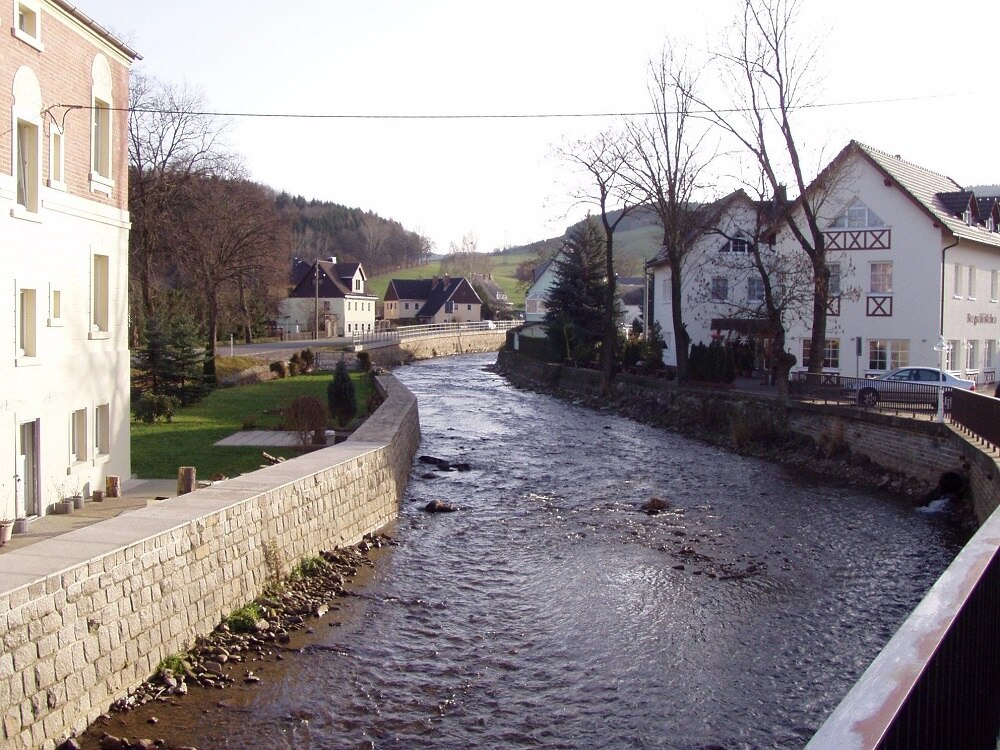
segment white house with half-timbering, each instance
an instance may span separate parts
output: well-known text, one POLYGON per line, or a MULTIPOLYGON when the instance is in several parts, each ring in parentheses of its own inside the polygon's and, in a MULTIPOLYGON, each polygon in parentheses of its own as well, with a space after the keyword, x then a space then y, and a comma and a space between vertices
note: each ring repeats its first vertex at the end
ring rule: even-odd
MULTIPOLYGON (((1000 330, 1000 209, 997 197, 977 196, 950 178, 852 140, 821 173, 807 191, 825 235, 830 281, 826 345, 823 353, 824 371, 849 376, 876 376, 901 365, 938 365, 943 336, 947 371, 988 384, 996 379, 1000 330)), ((742 220, 747 242, 753 237, 753 202, 734 193, 721 201, 722 210, 706 218, 697 249, 684 269, 683 314, 693 343, 737 336, 767 340, 766 324, 752 313, 752 302, 760 297, 761 280, 745 270, 748 265, 731 262, 744 248, 739 230, 742 220)), ((786 347, 798 360, 797 369, 805 369, 811 355, 811 298, 785 313, 786 347)), ((669 339, 664 362, 673 364, 668 270, 662 254, 648 264, 656 289, 654 316, 669 339)), ((802 252, 790 230, 779 220, 768 235, 777 257, 793 258, 802 252)), ((801 200, 790 205, 793 212, 802 212, 801 200)))

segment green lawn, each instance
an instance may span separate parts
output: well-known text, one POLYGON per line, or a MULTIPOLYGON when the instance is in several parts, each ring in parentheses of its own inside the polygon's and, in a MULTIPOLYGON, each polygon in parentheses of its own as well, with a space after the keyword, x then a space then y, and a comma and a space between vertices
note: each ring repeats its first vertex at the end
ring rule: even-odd
MULTIPOLYGON (((261 450, 287 458, 300 454, 292 448, 240 447, 217 447, 214 442, 242 429, 245 423, 254 423, 255 429, 270 430, 279 429, 281 422, 281 409, 300 395, 315 395, 326 405, 326 388, 332 377, 328 372, 299 376, 233 388, 217 389, 199 403, 180 410, 171 423, 146 424, 133 422, 131 429, 132 470, 139 478, 176 478, 178 466, 195 466, 199 479, 209 479, 217 475, 232 477, 258 468, 262 464, 261 450)), ((367 415, 369 388, 367 379, 358 374, 353 374, 359 418, 367 415)))

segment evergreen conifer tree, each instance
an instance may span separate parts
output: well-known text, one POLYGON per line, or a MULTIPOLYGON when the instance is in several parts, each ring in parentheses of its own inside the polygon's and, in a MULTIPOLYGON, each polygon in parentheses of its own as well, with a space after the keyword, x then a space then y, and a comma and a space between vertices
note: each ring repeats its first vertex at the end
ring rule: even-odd
POLYGON ((328 406, 330 414, 338 426, 343 427, 356 415, 357 410, 354 385, 351 379, 344 361, 340 359, 337 363, 332 381, 328 384, 327 389, 328 406))

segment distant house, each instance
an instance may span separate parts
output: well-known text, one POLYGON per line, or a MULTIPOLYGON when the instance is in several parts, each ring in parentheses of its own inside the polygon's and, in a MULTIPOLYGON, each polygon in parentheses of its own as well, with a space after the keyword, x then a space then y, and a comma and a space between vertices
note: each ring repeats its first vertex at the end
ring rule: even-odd
POLYGON ((555 261, 559 254, 558 252, 553 258, 546 261, 535 267, 532 272, 532 283, 526 292, 525 305, 525 322, 540 322, 544 320, 547 310, 545 301, 549 291, 555 281, 555 261))
POLYGON ((494 318, 500 319, 505 317, 509 318, 513 305, 501 286, 495 281, 492 275, 486 275, 479 273, 474 273, 472 277, 471 282, 477 286, 487 295, 488 299, 483 302, 487 302, 492 309, 494 318))
POLYGON ((366 292, 367 277, 360 263, 338 263, 335 257, 310 263, 295 259, 291 276, 292 290, 279 306, 279 324, 283 331, 290 333, 315 332, 318 318, 319 337, 349 336, 374 330, 377 297, 366 292))
POLYGON ((453 278, 446 275, 442 278, 390 280, 384 299, 384 320, 415 320, 419 323, 465 322, 481 320, 482 301, 467 279, 463 277, 453 278))

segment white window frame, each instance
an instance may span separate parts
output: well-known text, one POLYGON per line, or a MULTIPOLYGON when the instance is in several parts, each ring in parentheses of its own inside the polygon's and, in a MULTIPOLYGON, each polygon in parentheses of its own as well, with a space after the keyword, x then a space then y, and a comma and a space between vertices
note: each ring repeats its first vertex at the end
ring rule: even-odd
POLYGON ((38 351, 39 337, 37 307, 37 289, 29 287, 17 287, 16 304, 17 308, 16 323, 17 328, 15 339, 17 366, 24 366, 38 363, 38 351))
POLYGON ((961 340, 948 340, 949 347, 946 350, 946 360, 945 369, 949 372, 958 372, 959 368, 955 366, 958 360, 959 352, 965 346, 961 340))
POLYGON ((954 266, 953 291, 953 299, 963 299, 963 265, 959 263, 955 263, 954 266))
POLYGON ((64 132, 54 121, 49 127, 49 177, 47 183, 48 187, 62 191, 66 191, 65 174, 65 161, 64 154, 65 136, 64 132))
POLYGON ((37 0, 14 0, 13 7, 14 16, 13 21, 13 36, 31 46, 37 50, 43 52, 44 48, 42 41, 42 22, 41 3, 37 0))
POLYGON ((968 271, 967 294, 967 299, 974 301, 976 300, 976 288, 977 270, 974 265, 968 265, 968 271))
POLYGON ((113 178, 113 149, 114 141, 113 134, 114 122, 111 67, 104 55, 99 54, 95 57, 92 67, 92 95, 91 99, 90 184, 91 191, 110 195, 115 185, 113 178))
POLYGON ((747 277, 747 303, 763 303, 765 300, 765 288, 763 279, 759 274, 753 273, 747 277))
POLYGON ((969 340, 966 345, 966 372, 979 372, 979 340, 969 340))
POLYGON ((716 302, 726 302, 729 298, 729 281, 727 277, 723 276, 713 276, 710 281, 710 287, 709 292, 711 301, 716 302))
POLYGON ((111 322, 110 317, 111 309, 110 286, 110 256, 93 252, 91 264, 91 315, 89 339, 106 339, 110 337, 110 330, 111 322))
POLYGON ((991 270, 991 284, 990 301, 995 304, 1000 298, 1000 271, 996 270, 991 270))
POLYGON ((62 291, 51 284, 49 286, 49 303, 47 323, 47 327, 62 327, 64 323, 62 314, 63 308, 62 291))
POLYGON ((873 261, 870 263, 869 276, 869 284, 870 294, 877 295, 893 295, 893 265, 892 261, 873 261), (876 274, 876 269, 881 269, 880 273, 876 274), (888 273, 884 273, 887 268, 888 273))
POLYGON ((80 408, 70 413, 69 457, 71 466, 82 464, 89 459, 88 445, 89 441, 89 434, 87 426, 87 408, 80 408))
POLYGON ((886 227, 884 221, 859 199, 855 198, 829 225, 829 229, 861 229, 886 227))
POLYGON ((841 265, 839 262, 827 263, 827 267, 829 274, 828 295, 833 298, 841 295, 841 265))
POLYGON ((94 432, 94 439, 95 457, 105 457, 110 454, 111 446, 110 430, 111 426, 110 411, 110 403, 99 404, 95 407, 94 432))
POLYGON ((902 367, 909 367, 910 339, 870 339, 868 343, 868 364, 867 371, 872 372, 887 372, 902 367), (884 368, 878 366, 880 360, 884 360, 885 366, 884 368))
POLYGON ((40 128, 37 122, 19 117, 15 117, 14 128, 14 146, 15 204, 11 211, 11 215, 17 218, 37 218, 41 205, 41 153, 40 128))

